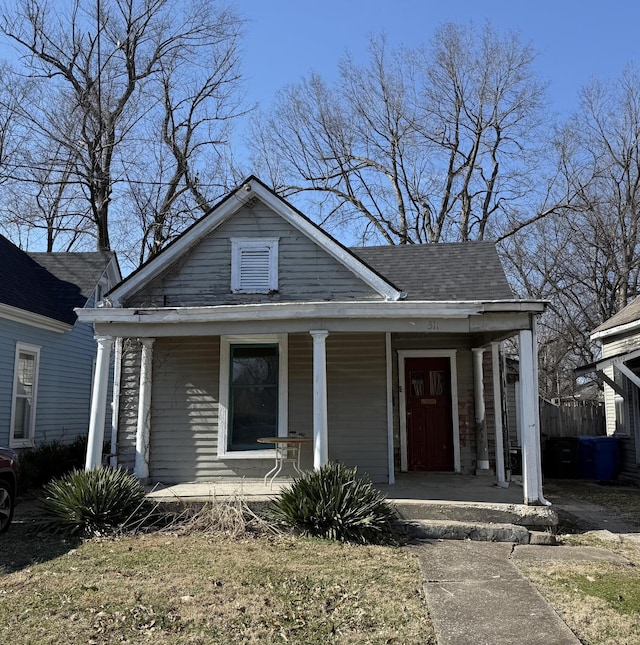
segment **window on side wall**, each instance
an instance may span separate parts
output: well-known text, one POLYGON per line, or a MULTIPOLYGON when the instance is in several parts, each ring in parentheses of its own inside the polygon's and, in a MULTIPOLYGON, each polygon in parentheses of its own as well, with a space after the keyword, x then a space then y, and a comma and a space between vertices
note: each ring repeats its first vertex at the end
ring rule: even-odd
POLYGON ((37 395, 40 351, 39 347, 22 343, 17 343, 14 367, 13 392, 12 399, 10 445, 16 447, 29 446, 33 445, 35 430, 35 416, 37 395))
POLYGON ((233 238, 231 242, 231 292, 236 293, 245 293, 250 294, 269 293, 278 290, 278 239, 248 238, 233 238))
POLYGON ((258 458, 270 455, 274 448, 273 444, 259 443, 257 439, 287 435, 287 343, 286 334, 267 337, 222 337, 221 344, 220 402, 221 406, 218 454, 229 458, 258 458))

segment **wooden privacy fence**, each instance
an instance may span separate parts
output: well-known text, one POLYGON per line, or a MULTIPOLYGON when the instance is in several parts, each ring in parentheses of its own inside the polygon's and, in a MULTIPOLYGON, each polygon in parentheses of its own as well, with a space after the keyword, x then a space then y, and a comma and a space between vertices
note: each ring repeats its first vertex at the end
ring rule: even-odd
POLYGON ((557 406, 541 399, 540 404, 540 419, 541 433, 549 437, 602 436, 606 435, 605 426, 604 405, 598 403, 590 402, 574 402, 557 406))

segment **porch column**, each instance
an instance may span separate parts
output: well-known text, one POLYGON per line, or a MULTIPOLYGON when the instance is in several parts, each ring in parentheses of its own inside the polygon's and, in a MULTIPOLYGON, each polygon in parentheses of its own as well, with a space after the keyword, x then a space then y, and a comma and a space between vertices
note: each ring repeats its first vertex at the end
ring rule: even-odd
POLYGON ((504 456, 503 431, 502 402, 502 385, 500 373, 500 360, 499 343, 495 342, 491 344, 492 354, 492 373, 495 425, 496 473, 498 486, 505 488, 509 486, 505 477, 504 456))
POLYGON ((483 381, 483 360, 484 348, 472 348, 473 359, 474 387, 476 434, 476 474, 485 474, 489 472, 489 457, 486 416, 483 381))
POLYGON ((542 461, 541 452, 541 426, 540 421, 539 398, 538 343, 537 330, 537 316, 531 316, 532 335, 533 374, 535 387, 534 406, 536 425, 536 438, 535 442, 538 473, 538 502, 545 505, 551 505, 551 502, 545 499, 543 493, 542 461))
POLYGON ((149 458, 151 414, 151 396, 152 378, 153 338, 145 338, 140 340, 142 346, 141 355, 140 377, 138 407, 134 472, 135 476, 142 480, 149 479, 149 458))
POLYGON ((314 469, 318 470, 328 462, 328 434, 326 356, 326 338, 330 332, 324 330, 311 330, 310 333, 313 339, 313 438, 314 460, 314 469))
POLYGON ((90 417, 87 450, 85 466, 85 470, 91 470, 100 466, 102 461, 102 451, 104 436, 105 416, 109 377, 110 356, 113 340, 110 336, 96 336, 97 348, 96 366, 94 378, 90 417))
POLYGON ((537 359, 537 354, 534 350, 533 336, 532 331, 527 329, 519 331, 520 385, 520 411, 522 456, 524 503, 533 505, 544 503, 541 497, 541 485, 542 481, 539 442, 539 433, 536 408, 538 391, 535 375, 535 367, 534 363, 537 359))

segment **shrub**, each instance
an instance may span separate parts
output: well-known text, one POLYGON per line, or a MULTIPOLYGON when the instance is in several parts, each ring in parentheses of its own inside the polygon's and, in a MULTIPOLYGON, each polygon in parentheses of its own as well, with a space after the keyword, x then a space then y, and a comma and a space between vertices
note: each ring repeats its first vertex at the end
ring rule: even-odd
POLYGON ((71 444, 65 444, 57 440, 40 444, 35 448, 25 450, 20 453, 21 473, 21 490, 26 491, 32 488, 41 488, 54 478, 58 478, 72 470, 82 468, 85 461, 87 442, 87 436, 78 436, 71 444))
POLYGON ((144 505, 146 491, 138 479, 123 470, 103 466, 90 471, 76 470, 50 482, 44 489, 44 496, 40 503, 43 513, 42 527, 51 531, 68 535, 92 536, 113 533, 127 523, 132 522, 146 512, 144 505))
POLYGON ((275 520, 306 535, 345 542, 382 543, 390 541, 394 537, 393 524, 396 514, 381 492, 374 488, 369 480, 358 477, 356 468, 351 469, 337 463, 330 463, 315 471, 308 471, 279 493, 272 506, 272 514, 275 520))

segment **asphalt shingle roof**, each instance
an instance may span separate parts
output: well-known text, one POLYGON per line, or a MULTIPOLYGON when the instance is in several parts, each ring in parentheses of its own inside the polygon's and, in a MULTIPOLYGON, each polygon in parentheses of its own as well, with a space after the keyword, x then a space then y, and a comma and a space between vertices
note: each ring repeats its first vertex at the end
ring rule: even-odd
POLYGON ((109 254, 97 253, 26 253, 0 235, 0 303, 21 309, 69 324, 74 324, 76 319, 73 308, 84 306, 111 258, 109 254))
POLYGON ((640 319, 640 297, 637 297, 616 314, 597 327, 592 333, 594 333, 608 330, 618 326, 630 323, 640 319))
POLYGON ((407 300, 446 301, 472 301, 513 300, 514 295, 509 285, 494 244, 486 241, 477 242, 369 247, 352 248, 351 251, 377 272, 407 294, 407 300))

